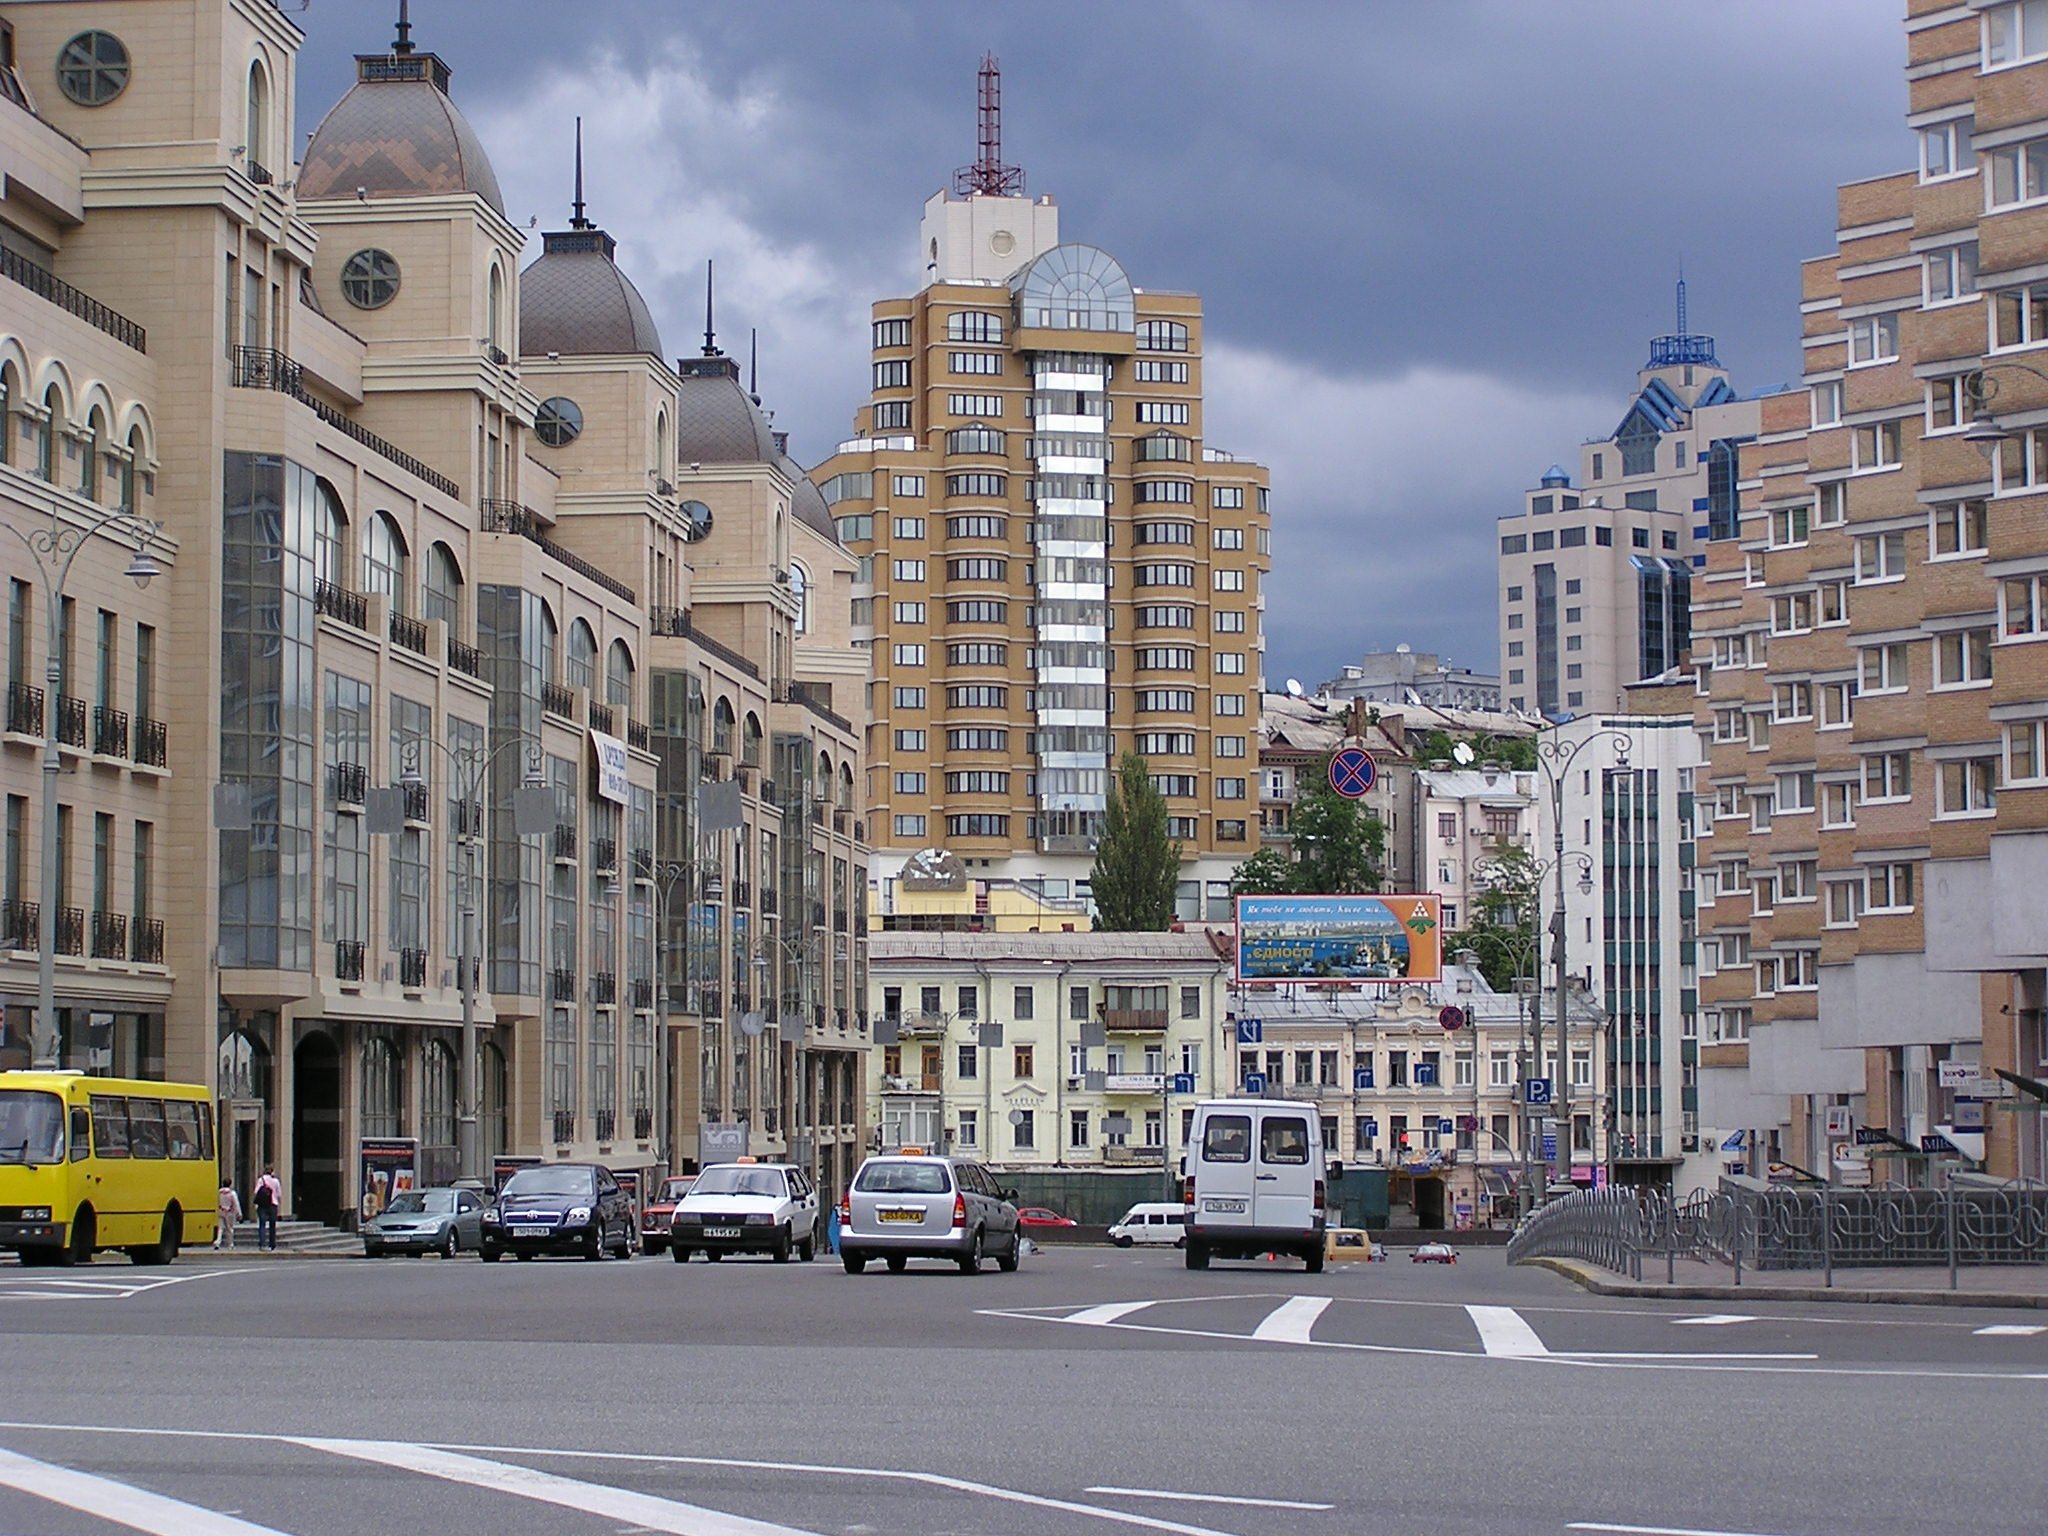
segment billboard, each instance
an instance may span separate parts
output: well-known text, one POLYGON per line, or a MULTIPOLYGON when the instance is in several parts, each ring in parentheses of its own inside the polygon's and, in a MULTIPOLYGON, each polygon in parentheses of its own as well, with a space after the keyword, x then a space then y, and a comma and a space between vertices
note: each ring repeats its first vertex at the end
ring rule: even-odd
POLYGON ((1440 981, 1443 973, 1440 899, 1433 895, 1336 896, 1244 896, 1237 899, 1237 981, 1291 984, 1347 983, 1372 984, 1440 981))

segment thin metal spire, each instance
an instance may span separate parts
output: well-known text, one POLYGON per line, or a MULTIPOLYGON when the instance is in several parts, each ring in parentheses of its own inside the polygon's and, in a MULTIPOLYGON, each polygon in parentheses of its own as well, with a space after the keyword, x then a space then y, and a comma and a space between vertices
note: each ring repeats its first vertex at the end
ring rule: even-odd
POLYGON ((409 17, 409 0, 399 0, 397 30, 397 34, 393 49, 395 55, 410 55, 415 50, 411 38, 411 23, 409 17))
POLYGON ((1682 337, 1688 335, 1687 290, 1681 259, 1676 287, 1676 308, 1677 334, 1682 337))
POLYGON ((721 355, 715 343, 715 333, 713 319, 713 261, 707 258, 706 267, 705 327, 703 355, 707 357, 713 357, 721 355))
POLYGON ((756 406, 760 403, 760 395, 758 389, 758 327, 750 327, 749 394, 756 406))
POLYGON ((591 228, 585 213, 583 158, 581 119, 580 114, 575 120, 575 156, 574 195, 571 228, 579 230, 591 228))

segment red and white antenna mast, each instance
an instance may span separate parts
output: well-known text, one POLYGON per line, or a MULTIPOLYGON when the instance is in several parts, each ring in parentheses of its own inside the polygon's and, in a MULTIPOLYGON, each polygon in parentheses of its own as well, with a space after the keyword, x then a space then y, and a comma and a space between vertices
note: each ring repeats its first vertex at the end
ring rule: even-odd
POLYGON ((1022 196, 1026 185, 1022 167, 1003 164, 1001 152, 1001 89, 999 63, 992 51, 984 55, 978 74, 978 137, 979 157, 976 163, 956 170, 954 189, 956 195, 1022 196))

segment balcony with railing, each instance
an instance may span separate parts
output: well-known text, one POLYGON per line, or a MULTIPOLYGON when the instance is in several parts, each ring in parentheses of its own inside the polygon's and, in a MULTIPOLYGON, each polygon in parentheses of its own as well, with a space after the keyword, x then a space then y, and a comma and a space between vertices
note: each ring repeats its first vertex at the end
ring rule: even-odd
POLYGON ((626 741, 630 748, 644 752, 650 750, 651 736, 649 727, 646 723, 629 718, 626 722, 626 741))
POLYGON ((779 898, 776 888, 769 886, 763 886, 759 893, 758 902, 758 910, 764 915, 773 915, 778 912, 779 898))
POLYGON ((168 758, 167 727, 165 722, 145 718, 136 720, 134 728, 133 751, 134 761, 139 765, 154 768, 166 768, 168 758))
POLYGON ((162 919, 142 916, 138 914, 132 920, 132 945, 130 957, 134 963, 148 965, 163 965, 165 949, 165 927, 162 919))
POLYGON ((97 755, 124 758, 128 756, 130 743, 129 717, 126 711, 96 704, 93 709, 93 750, 97 755))
POLYGON ((147 353, 145 328, 91 297, 10 247, 0 247, 0 274, 107 334, 136 351, 147 353))
POLYGON ((425 656, 429 654, 429 633, 427 623, 423 620, 394 612, 389 617, 389 631, 391 642, 418 655, 425 656))
POLYGON ((483 532, 516 534, 532 543, 552 559, 630 604, 638 602, 632 589, 586 560, 554 542, 543 532, 539 515, 521 503, 497 498, 485 498, 480 504, 483 532))
POLYGON ((366 596, 324 579, 316 579, 314 589, 314 605, 316 613, 364 632, 368 632, 368 601, 366 596))
POLYGON ((459 838, 481 837, 484 827, 484 812, 482 802, 472 799, 462 798, 450 802, 450 834, 459 838))
POLYGON ((590 863, 593 870, 600 873, 616 871, 618 865, 616 840, 608 838, 594 838, 590 844, 590 863))
POLYGON ((236 346, 231 355, 231 380, 237 388, 270 389, 290 396, 311 409, 323 421, 450 497, 459 497, 460 489, 455 482, 306 391, 301 366, 283 353, 270 349, 236 346))
POLYGON ((616 735, 614 709, 593 699, 587 703, 586 718, 590 729, 608 735, 616 735))
POLYGON ((573 693, 568 687, 551 682, 543 682, 541 686, 541 701, 544 712, 566 720, 573 720, 575 714, 573 693))
POLYGON ((338 805, 360 807, 365 803, 368 785, 367 770, 363 765, 343 762, 329 764, 329 782, 331 799, 338 805))
POLYGON ((558 823, 553 830, 551 841, 552 858, 560 862, 569 862, 576 860, 578 848, 578 838, 576 825, 566 823, 558 823))
POLYGON ((400 950, 398 964, 401 987, 406 990, 419 990, 425 987, 428 962, 427 952, 420 948, 405 947, 400 950))
POLYGON ((66 907, 59 910, 57 917, 56 954, 82 957, 85 948, 86 926, 86 915, 83 909, 75 907, 66 907))
POLYGON ((128 920, 126 914, 95 909, 90 916, 91 954, 94 959, 126 960, 128 956, 128 920))
POLYGON ((83 750, 87 741, 87 707, 84 699, 60 693, 56 700, 56 734, 60 744, 83 750))
POLYGON ((611 1109, 599 1109, 593 1113, 595 1139, 602 1144, 610 1144, 615 1138, 617 1113, 611 1109))
POLYGON ((705 1019, 721 1019, 725 1017, 725 1001, 723 992, 714 986, 699 989, 699 1012, 705 1019))
POLYGON ((423 783, 401 785, 404 797, 404 816, 406 821, 423 824, 429 822, 431 797, 429 786, 423 783))
POLYGON ((365 951, 364 942, 357 940, 336 940, 334 948, 334 967, 337 980, 359 982, 363 979, 365 951))
POLYGON ((650 634, 657 637, 687 637, 691 632, 691 624, 687 610, 679 607, 654 607, 649 610, 649 622, 650 634))
POLYGON ((42 688, 21 682, 9 682, 6 694, 6 732, 41 738, 44 734, 44 692, 42 688))
POLYGON ((617 987, 616 974, 609 972, 595 972, 591 980, 591 1000, 594 1005, 607 1006, 615 1004, 617 999, 617 987))
POLYGON ((752 888, 747 881, 734 881, 730 888, 732 905, 736 908, 747 908, 751 906, 752 898, 752 888))
POLYGON ((0 902, 0 950, 40 952, 40 903, 10 898, 0 902))
POLYGON ((633 1133, 636 1140, 648 1140, 653 1135, 653 1111, 646 1107, 638 1107, 633 1110, 633 1133))
POLYGON ((558 1002, 574 1002, 577 983, 576 972, 572 967, 552 967, 549 973, 549 986, 551 997, 558 1002))
POLYGON ((447 643, 447 660, 450 669, 481 681, 484 671, 484 655, 480 649, 457 640, 451 636, 447 643))
POLYGON ((1164 1033, 1168 1023, 1167 1009, 1106 1009, 1103 1013, 1104 1028, 1110 1033, 1164 1033))
POLYGON ((274 184, 274 174, 266 167, 252 158, 245 162, 245 171, 248 178, 253 184, 260 186, 269 186, 274 184))
POLYGON ((634 978, 631 983, 630 994, 632 1008, 638 1011, 647 1011, 653 1009, 655 998, 654 982, 648 978, 634 978))
POLYGON ((551 1114, 553 1138, 557 1145, 567 1145, 575 1140, 575 1127, 576 1117, 573 1110, 556 1109, 551 1114))

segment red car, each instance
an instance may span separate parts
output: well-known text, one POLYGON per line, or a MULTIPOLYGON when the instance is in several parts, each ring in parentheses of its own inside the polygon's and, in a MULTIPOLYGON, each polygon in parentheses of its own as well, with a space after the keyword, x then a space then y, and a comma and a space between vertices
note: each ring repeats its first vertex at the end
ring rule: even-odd
POLYGON ((1456 1252, 1450 1245, 1440 1242, 1424 1242, 1414 1249, 1411 1254, 1411 1262, 1456 1264, 1457 1260, 1456 1252))
POLYGON ((1037 1207, 1026 1207, 1019 1210, 1019 1224, 1026 1227, 1075 1227, 1079 1223, 1049 1208, 1037 1207))
POLYGON ((671 1221, 676 1204, 687 1194, 695 1181, 694 1176, 677 1176, 665 1179, 660 1190, 643 1208, 640 1224, 642 1248, 650 1255, 662 1253, 669 1246, 671 1221))

